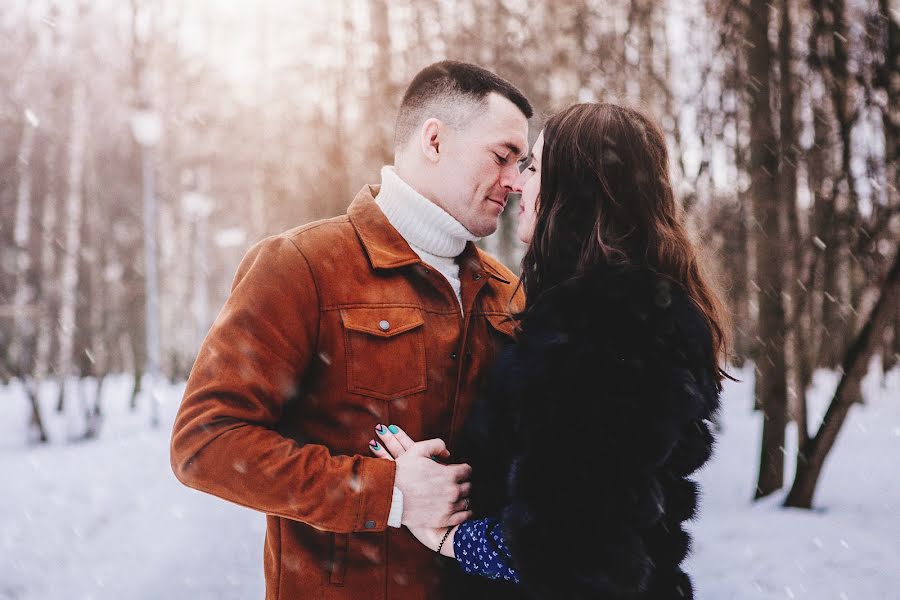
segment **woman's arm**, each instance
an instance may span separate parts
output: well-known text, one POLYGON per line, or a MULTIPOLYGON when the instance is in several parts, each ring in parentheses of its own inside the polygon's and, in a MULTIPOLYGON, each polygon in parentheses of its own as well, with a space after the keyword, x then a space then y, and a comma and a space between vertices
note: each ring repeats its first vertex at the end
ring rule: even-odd
POLYGON ((519 583, 519 575, 512 563, 512 558, 503 536, 500 519, 496 518, 487 518, 478 520, 468 520, 459 526, 453 536, 453 549, 456 560, 466 573, 477 575, 491 579, 501 579, 515 583, 519 583))

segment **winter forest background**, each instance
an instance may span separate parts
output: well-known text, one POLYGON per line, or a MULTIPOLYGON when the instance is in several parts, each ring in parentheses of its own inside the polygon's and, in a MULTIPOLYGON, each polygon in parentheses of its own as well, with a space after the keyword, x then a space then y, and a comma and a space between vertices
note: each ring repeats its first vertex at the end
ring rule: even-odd
MULTIPOLYGON (((740 381, 726 386, 717 455, 699 476, 705 491, 689 566, 701 598, 895 599, 900 531, 900 366, 898 139, 900 122, 900 4, 895 0, 369 0, 222 2, 206 0, 0 0, 0 475, 0 598, 261 598, 262 516, 179 486, 168 468, 168 432, 196 351, 225 297, 241 254, 263 236, 344 211, 357 190, 392 160, 392 123, 405 85, 420 68, 443 57, 478 62, 515 82, 539 109, 530 129, 534 140, 546 115, 575 101, 607 100, 641 105, 658 118, 670 142, 672 175, 687 220, 720 283, 733 317, 732 371, 740 381)), ((484 245, 515 269, 522 251, 514 237, 514 206, 484 245)))

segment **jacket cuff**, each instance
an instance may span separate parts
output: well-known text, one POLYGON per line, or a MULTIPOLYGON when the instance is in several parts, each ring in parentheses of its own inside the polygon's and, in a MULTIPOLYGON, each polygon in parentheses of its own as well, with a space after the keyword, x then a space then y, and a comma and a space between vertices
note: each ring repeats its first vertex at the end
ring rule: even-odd
POLYGON ((361 504, 354 531, 368 532, 384 531, 388 525, 388 519, 393 498, 393 489, 396 470, 396 465, 394 461, 377 458, 363 458, 360 470, 361 504))
POLYGON ((403 492, 396 486, 394 486, 388 519, 388 526, 395 528, 399 528, 402 524, 403 502, 403 492))

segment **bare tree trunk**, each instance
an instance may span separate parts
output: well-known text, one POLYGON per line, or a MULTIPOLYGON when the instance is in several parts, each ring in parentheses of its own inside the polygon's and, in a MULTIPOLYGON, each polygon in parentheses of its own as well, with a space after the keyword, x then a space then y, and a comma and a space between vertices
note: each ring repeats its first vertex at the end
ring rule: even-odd
MULTIPOLYGON (((874 80, 875 87, 883 89, 885 93, 885 101, 881 109, 885 154, 885 177, 887 184, 888 204, 896 207, 900 193, 900 77, 897 77, 897 66, 900 59, 900 15, 890 9, 889 0, 878 0, 878 13, 877 18, 884 31, 881 32, 883 55, 875 73, 874 80)), ((891 335, 882 354, 884 374, 888 372, 900 362, 900 306, 898 306, 891 335)))
POLYGON ((900 307, 898 307, 894 319, 893 332, 891 338, 891 342, 883 356, 883 373, 886 374, 892 370, 900 361, 900 307))
MULTIPOLYGON (((735 330, 734 349, 739 367, 743 366, 744 362, 756 354, 755 341, 758 319, 758 315, 752 308, 758 306, 757 287, 752 283, 756 278, 756 247, 758 239, 752 226, 752 204, 748 190, 744 191, 739 185, 736 194, 736 235, 729 241, 736 264, 732 278, 733 284, 732 288, 733 308, 735 317, 733 321, 735 330)), ((734 176, 737 181, 748 169, 749 149, 741 132, 747 121, 743 100, 737 100, 730 116, 734 123, 735 135, 733 152, 734 160, 734 176)), ((742 64, 735 64, 732 68, 733 86, 737 87, 739 81, 743 81, 742 64)), ((753 409, 761 410, 758 395, 753 409)), ((741 58, 740 52, 737 58, 741 58)))
MULTIPOLYGON (((103 279, 109 261, 108 244, 101 232, 102 223, 97 220, 89 220, 85 224, 87 232, 86 236, 91 258, 87 275, 90 293, 87 309, 87 347, 85 351, 89 362, 88 371, 96 379, 96 391, 94 399, 86 401, 85 414, 86 427, 84 435, 86 439, 96 438, 99 434, 102 423, 102 410, 100 404, 100 398, 102 387, 110 366, 110 358, 107 345, 114 339, 113 323, 115 319, 109 316, 118 314, 114 293, 110 293, 109 286, 103 279)), ((94 162, 90 161, 86 172, 87 189, 91 190, 86 199, 86 214, 103 214, 96 178, 96 168, 94 162)))
POLYGON ((16 276, 13 306, 14 322, 13 334, 10 344, 10 358, 20 374, 24 374, 28 369, 28 339, 31 333, 29 325, 31 321, 28 306, 33 299, 33 290, 30 279, 31 265, 31 258, 29 250, 32 226, 31 209, 32 200, 31 195, 31 160, 35 137, 35 131, 38 124, 34 115, 27 111, 17 157, 18 181, 17 188, 15 222, 13 231, 16 256, 16 276))
MULTIPOLYGON (((78 284, 78 265, 81 242, 80 236, 83 212, 83 184, 87 131, 87 111, 85 82, 76 79, 72 96, 72 119, 67 180, 67 198, 65 206, 65 231, 64 252, 62 261, 59 357, 60 399, 65 398, 66 378, 73 373, 73 350, 76 321, 75 309, 77 304, 78 284)), ((81 426, 72 423, 73 429, 81 426)), ((76 409, 68 412, 74 415, 76 409)))
MULTIPOLYGON (((38 400, 42 383, 49 373, 52 351, 52 343, 57 331, 57 321, 55 317, 58 300, 58 287, 56 273, 57 258, 56 239, 58 223, 57 210, 57 198, 53 179, 57 162, 57 152, 50 143, 46 157, 46 171, 50 179, 46 190, 40 228, 41 232, 40 273, 41 288, 40 309, 38 320, 33 369, 34 391, 34 400, 33 407, 40 407, 38 400)), ((33 419, 43 422, 39 414, 33 419)))
POLYGON ((142 391, 143 369, 142 357, 139 346, 139 342, 136 336, 132 334, 129 338, 133 359, 133 383, 131 397, 129 405, 131 411, 134 412, 137 410, 138 398, 142 391))
POLYGON ((895 315, 900 294, 900 254, 897 254, 881 289, 880 295, 865 324, 845 354, 842 364, 843 375, 816 435, 803 446, 798 457, 796 477, 785 502, 785 506, 811 509, 813 496, 825 461, 840 431, 852 404, 858 400, 860 383, 865 374, 871 357, 880 337, 895 315))
MULTIPOLYGON (((383 114, 382 107, 386 105, 394 106, 397 101, 394 97, 394 87, 392 81, 391 41, 389 23, 388 0, 369 0, 369 7, 371 34, 371 40, 376 49, 369 91, 369 105, 373 115, 383 114)), ((374 164, 381 165, 393 163, 393 137, 391 133, 393 124, 382 118, 375 118, 371 128, 370 157, 374 164)))
MULTIPOLYGON (((266 217, 266 207, 267 193, 272 175, 269 163, 270 148, 273 142, 273 133, 269 111, 261 111, 259 132, 262 138, 255 165, 253 166, 249 208, 253 239, 260 239, 265 236, 269 228, 266 217)), ((271 99, 270 95, 271 89, 270 85, 271 77, 268 48, 269 2, 259 2, 256 7, 257 29, 257 44, 259 48, 259 61, 258 66, 260 75, 256 88, 256 99, 260 106, 266 106, 271 99)), ((341 102, 340 96, 337 102, 341 102)))
MULTIPOLYGON (((334 165, 335 177, 340 197, 348 197, 353 193, 347 184, 350 178, 350 166, 346 150, 348 143, 344 101, 338 101, 335 106, 335 125, 333 129, 333 134, 332 146, 329 153, 331 157, 330 164, 334 165)), ((336 98, 343 98, 347 97, 349 85, 351 80, 348 71, 353 62, 353 46, 354 28, 351 7, 348 0, 343 0, 340 7, 342 28, 342 38, 346 64, 336 75, 335 86, 336 98)), ((421 10, 420 6, 413 10, 421 10)))
MULTIPOLYGON (((810 378, 813 370, 827 363, 824 339, 827 334, 827 325, 831 308, 827 293, 830 269, 834 268, 834 255, 829 248, 833 238, 834 201, 831 192, 826 189, 827 182, 833 175, 833 163, 829 152, 832 135, 827 108, 827 98, 820 94, 811 94, 814 140, 808 154, 807 169, 810 192, 813 199, 810 236, 814 250, 808 281, 808 317, 810 321, 810 332, 806 350, 810 378)), ((814 48, 814 43, 811 39, 809 47, 814 48)))
POLYGON ((832 12, 833 24, 827 33, 833 43, 834 55, 828 72, 833 106, 837 120, 840 148, 840 167, 838 171, 845 186, 844 191, 838 186, 837 217, 838 244, 835 250, 839 258, 838 263, 836 295, 840 325, 830 332, 829 339, 835 363, 839 363, 857 326, 853 313, 855 308, 852 279, 854 257, 850 249, 855 246, 859 225, 858 196, 851 166, 852 156, 851 136, 857 113, 852 107, 853 103, 852 76, 848 65, 849 58, 847 44, 849 36, 844 15, 845 9, 843 0, 830 0, 829 4, 832 12))
POLYGON ((789 413, 796 424, 801 443, 807 439, 807 412, 804 375, 803 370, 804 338, 802 328, 801 296, 806 294, 800 280, 804 246, 801 239, 797 201, 797 169, 795 95, 792 59, 792 17, 789 0, 782 0, 779 8, 780 18, 778 60, 779 66, 780 128, 779 139, 779 165, 778 178, 779 198, 784 210, 788 233, 785 246, 790 248, 787 270, 789 274, 784 280, 791 283, 787 286, 791 317, 788 332, 789 382, 788 390, 789 413))
POLYGON ((31 408, 31 416, 29 420, 29 430, 27 436, 29 442, 46 443, 49 439, 42 415, 39 399, 39 384, 29 377, 27 381, 23 381, 26 393, 28 397, 31 408))
POLYGON ((822 366, 835 367, 840 363, 854 326, 851 309, 850 252, 859 226, 858 209, 858 197, 850 166, 852 155, 850 139, 857 112, 854 108, 853 78, 848 67, 848 37, 843 0, 812 0, 813 21, 809 43, 811 63, 822 78, 834 117, 836 139, 832 142, 838 145, 840 151, 838 165, 831 171, 833 178, 830 194, 833 214, 821 236, 827 247, 825 257, 823 319, 824 333, 822 343, 824 352, 822 366))
POLYGON ((879 9, 878 18, 884 20, 884 58, 876 74, 876 83, 886 91, 886 101, 882 111, 882 124, 884 132, 886 177, 889 187, 889 197, 896 200, 900 191, 900 79, 897 75, 898 62, 900 62, 900 17, 897 13, 896 3, 892 11, 889 6, 889 0, 878 0, 879 9))
POLYGON ((760 287, 759 304, 759 336, 760 350, 757 363, 756 396, 763 410, 763 428, 758 481, 755 497, 760 499, 783 487, 786 414, 785 316, 782 301, 782 260, 784 256, 776 175, 778 167, 777 147, 770 104, 770 79, 773 61, 767 34, 773 8, 764 0, 752 0, 747 16, 749 48, 747 52, 751 130, 750 151, 751 195, 757 229, 757 283, 760 287))
POLYGON ((846 226, 843 212, 832 211, 833 219, 831 227, 835 229, 826 237, 827 249, 825 253, 824 268, 822 320, 823 329, 822 334, 823 352, 821 366, 831 368, 836 367, 840 359, 840 349, 844 345, 842 332, 848 325, 844 319, 842 307, 842 299, 840 277, 842 269, 846 269, 846 244, 837 230, 846 226))
POLYGON ((103 416, 101 401, 103 385, 106 379, 106 374, 101 374, 96 377, 96 382, 93 397, 89 402, 86 398, 84 403, 86 424, 83 439, 94 439, 98 437, 102 426, 103 416))

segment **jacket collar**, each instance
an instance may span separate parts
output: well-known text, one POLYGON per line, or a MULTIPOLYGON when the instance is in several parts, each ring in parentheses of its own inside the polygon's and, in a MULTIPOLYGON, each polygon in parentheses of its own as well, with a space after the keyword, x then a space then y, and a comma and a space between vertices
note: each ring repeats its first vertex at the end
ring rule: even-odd
MULTIPOLYGON (((390 223, 374 200, 380 189, 380 185, 366 185, 360 191, 349 206, 347 214, 374 269, 392 269, 422 262, 420 258, 390 223)), ((486 275, 507 285, 511 282, 480 258, 482 253, 473 242, 468 242, 459 259, 461 272, 473 277, 477 275, 481 277, 486 275)))
POLYGON ((347 213, 373 268, 378 269, 387 269, 396 268, 420 262, 419 258, 402 236, 393 227, 374 200, 380 189, 380 185, 367 185, 362 188, 349 207, 347 213))

